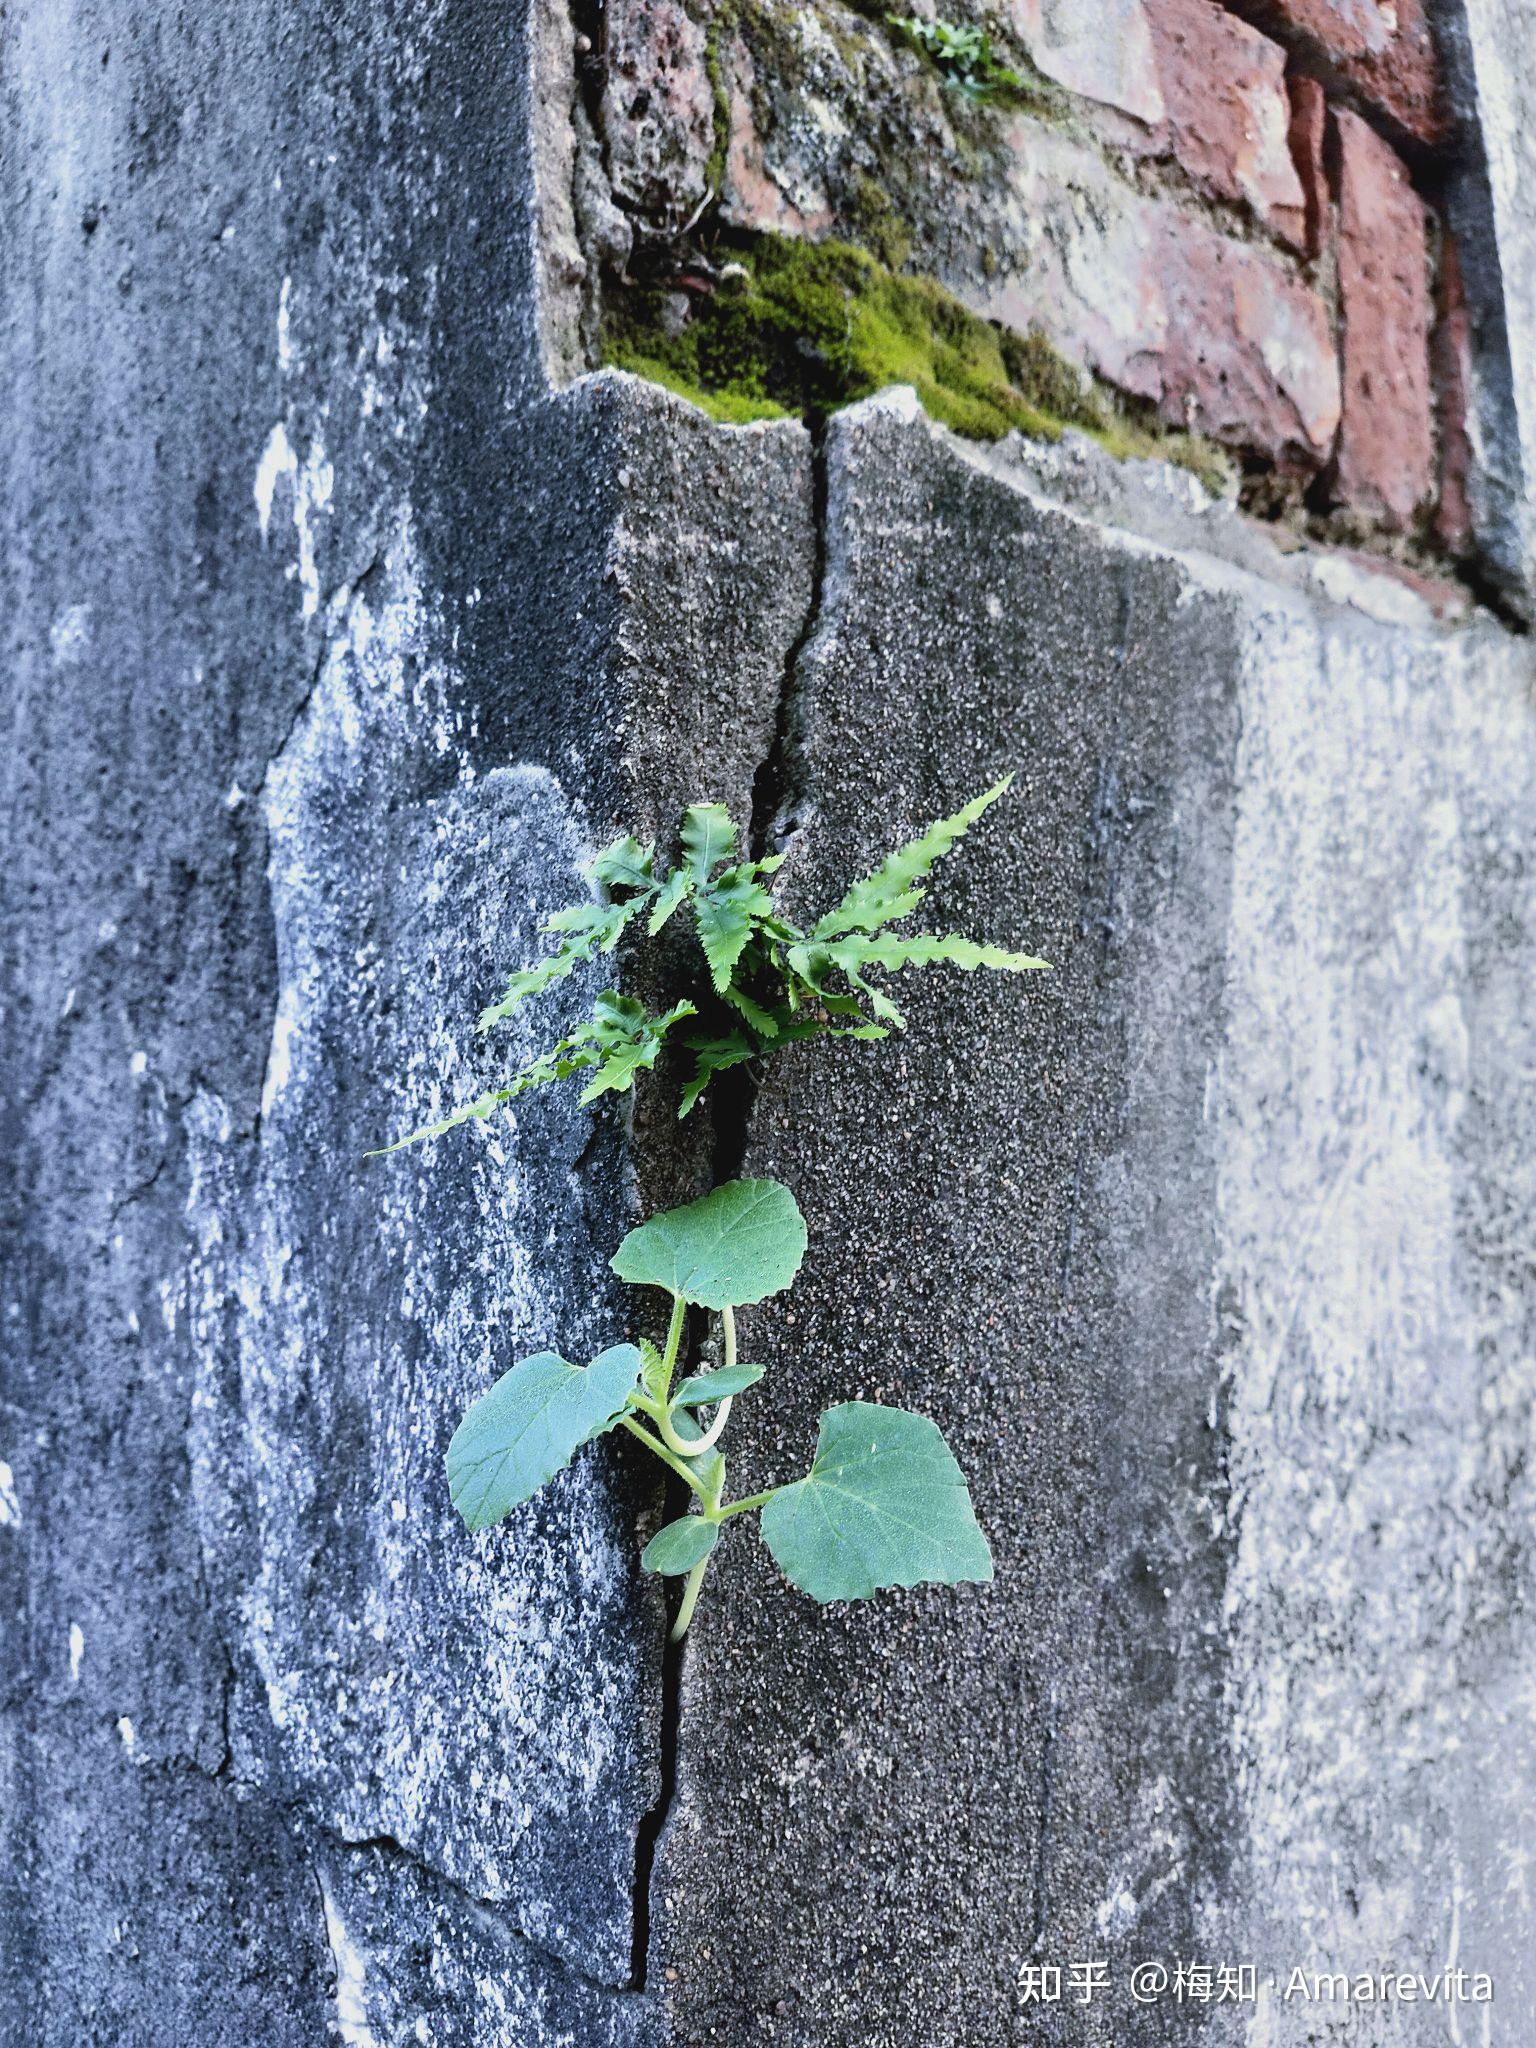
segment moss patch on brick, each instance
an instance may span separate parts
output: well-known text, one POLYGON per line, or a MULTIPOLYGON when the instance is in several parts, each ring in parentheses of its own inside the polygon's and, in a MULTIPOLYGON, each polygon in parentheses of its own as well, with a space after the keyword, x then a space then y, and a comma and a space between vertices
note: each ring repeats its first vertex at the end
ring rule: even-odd
POLYGON ((831 412, 897 383, 913 386, 930 415, 964 436, 993 442, 1012 430, 1054 441, 1068 425, 1082 428, 1119 457, 1144 456, 1181 463, 1218 490, 1227 478, 1224 460, 1210 445, 1136 421, 1099 385, 1064 360, 1039 333, 1019 335, 985 321, 931 279, 897 273, 854 244, 762 235, 721 242, 715 252, 722 271, 714 291, 686 298, 664 284, 627 286, 610 294, 603 316, 602 359, 674 390, 726 423, 831 412))

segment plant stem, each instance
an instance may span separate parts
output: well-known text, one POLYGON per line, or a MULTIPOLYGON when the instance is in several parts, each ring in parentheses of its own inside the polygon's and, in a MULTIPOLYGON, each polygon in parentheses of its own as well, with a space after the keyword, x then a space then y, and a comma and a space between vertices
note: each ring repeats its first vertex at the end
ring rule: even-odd
POLYGON ((713 1505, 707 1488, 691 1470, 683 1458, 676 1456, 631 1415, 627 1414, 619 1418, 621 1425, 641 1442, 682 1478, 707 1507, 713 1505))
POLYGON ((686 1303, 680 1294, 674 1297, 674 1304, 662 1363, 663 1371, 662 1400, 666 1401, 670 1395, 673 1374, 681 1343, 686 1315, 686 1303))
POLYGON ((733 1516, 760 1508, 768 1503, 783 1487, 776 1487, 753 1495, 744 1497, 718 1510, 715 1519, 723 1521, 733 1516))
MULTIPOLYGON (((731 1396, 721 1402, 714 1420, 707 1431, 692 1439, 682 1439, 673 1428, 670 1411, 665 1405, 648 1407, 648 1411, 654 1415, 662 1439, 676 1454, 695 1458, 714 1446, 725 1428, 732 1404, 731 1396)), ((737 1340, 733 1308, 726 1306, 722 1312, 724 1343, 724 1367, 728 1370, 735 1365, 737 1357, 737 1340)), ((667 1385, 670 1390, 672 1349, 671 1339, 665 1362, 668 1367, 667 1385)), ((678 1320, 674 1311, 674 1328, 678 1320)), ((683 1306, 679 1297, 678 1308, 683 1306)))
POLYGON ((675 1642, 680 1641, 687 1631, 695 1609, 704 1577, 710 1560, 706 1556, 688 1573, 677 1617, 670 1632, 670 1639, 675 1642))

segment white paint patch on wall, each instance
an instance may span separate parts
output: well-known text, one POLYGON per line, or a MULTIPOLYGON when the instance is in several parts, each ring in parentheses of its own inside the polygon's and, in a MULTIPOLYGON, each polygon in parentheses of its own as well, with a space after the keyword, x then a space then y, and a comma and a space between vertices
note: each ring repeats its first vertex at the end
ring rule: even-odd
POLYGON ((297 570, 302 592, 302 614, 308 619, 318 608, 320 591, 316 555, 316 515, 328 509, 334 488, 334 469, 326 459, 323 445, 318 436, 312 438, 296 479, 294 517, 299 552, 297 570))
POLYGON ((79 660, 90 644, 92 629, 91 605, 81 602, 61 607, 50 625, 50 645, 54 667, 68 666, 79 660))
POLYGON ((298 1023, 297 1012, 298 993, 292 984, 285 984, 281 991, 274 1019, 272 1036, 261 1098, 261 1115, 264 1120, 270 1116, 279 1095, 288 1082, 292 1063, 292 1039, 298 1023))
POLYGON ((285 423, 279 421, 272 429, 256 470, 253 489, 261 537, 264 544, 268 539, 274 497, 278 480, 285 476, 291 479, 297 472, 297 459, 289 441, 285 423))
POLYGON ((379 2048, 379 2044, 368 2020, 366 2002, 366 1975, 363 1959, 346 1930, 329 1889, 322 1883, 321 1889, 328 1941, 334 1962, 337 2032, 348 2048, 379 2048))
POLYGON ((12 1468, 8 1463, 0 1460, 0 1527, 20 1527, 21 1517, 12 1468))
POLYGON ((295 366, 295 354, 291 328, 291 312, 292 280, 290 276, 284 276, 280 290, 277 315, 277 354, 279 370, 285 375, 289 374, 295 366))
POLYGON ((72 1683, 78 1683, 84 1651, 84 1641, 83 1632, 77 1622, 69 1625, 68 1641, 69 1674, 72 1683))
POLYGON ((320 594, 316 547, 318 515, 329 508, 334 490, 334 472, 319 436, 312 436, 302 463, 292 445, 284 421, 273 426, 254 475, 253 492, 262 542, 267 544, 278 484, 286 478, 292 497, 292 514, 297 542, 297 558, 287 572, 300 582, 302 615, 308 619, 318 610, 320 594))

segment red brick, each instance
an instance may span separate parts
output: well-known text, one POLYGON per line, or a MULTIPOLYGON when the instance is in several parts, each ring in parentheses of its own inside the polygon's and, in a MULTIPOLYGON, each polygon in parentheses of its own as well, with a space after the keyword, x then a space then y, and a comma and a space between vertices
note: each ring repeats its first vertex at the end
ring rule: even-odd
POLYGON ((1300 247, 1304 238, 1305 197, 1287 144, 1290 112, 1285 83, 1285 54, 1279 46, 1210 0, 1146 0, 1171 153, 1186 172, 1215 197, 1248 205, 1255 216, 1300 247))
POLYGON ((1161 121, 1164 112, 1145 0, 1008 0, 1008 20, 1038 71, 1068 91, 1129 116, 1151 128, 1161 121))
POLYGON ((1082 145, 1018 115, 1012 119, 1016 154, 1004 198, 1006 220, 1029 230, 1009 237, 994 276, 958 287, 977 311, 1023 333, 1036 326, 1070 359, 1088 365, 1119 389, 1152 402, 1169 422, 1257 452, 1305 473, 1321 468, 1331 454, 1339 416, 1339 366, 1332 321, 1322 298, 1276 249, 1220 234, 1183 204, 1138 193, 1082 145))
POLYGON ((1466 555, 1474 538, 1470 497, 1473 460, 1468 414, 1472 388, 1472 336, 1458 249, 1453 237, 1446 235, 1442 255, 1437 323, 1432 348, 1432 364, 1437 392, 1441 458, 1440 495, 1435 524, 1436 539, 1450 555, 1466 555))
POLYGON ((1289 81, 1291 108, 1289 144, 1304 197, 1304 216, 1300 244, 1308 258, 1317 258, 1324 244, 1331 205, 1325 165, 1327 106, 1324 90, 1314 79, 1298 76, 1289 81))
POLYGON ((603 116, 610 177, 616 197, 634 208, 674 221, 687 217, 705 197, 708 164, 714 145, 714 100, 706 59, 706 29, 676 0, 610 0, 603 116))
POLYGON ((1422 142, 1433 144, 1446 139, 1448 119, 1439 66, 1423 0, 1237 0, 1241 13, 1252 13, 1296 49, 1352 88, 1422 142))
POLYGON ((1170 319, 1163 352, 1160 405, 1166 419, 1228 443, 1261 451, 1286 466, 1314 469, 1327 459, 1339 420, 1339 381, 1330 322, 1322 300, 1275 256, 1260 247, 1227 239, 1191 222, 1166 218, 1155 258, 1170 319))
POLYGON ((815 238, 834 226, 834 213, 822 180, 822 166, 814 148, 819 137, 813 132, 808 150, 805 136, 795 123, 784 123, 772 137, 772 152, 765 145, 754 116, 758 76, 752 53, 740 34, 727 39, 722 62, 730 109, 722 211, 732 225, 815 238))
POLYGON ((1406 529, 1432 494, 1435 481, 1435 447, 1429 367, 1430 304, 1427 269, 1427 216, 1403 165, 1391 148, 1359 117, 1341 109, 1333 115, 1338 150, 1339 264, 1342 376, 1342 413, 1335 469, 1335 490, 1340 502, 1394 530, 1406 529))

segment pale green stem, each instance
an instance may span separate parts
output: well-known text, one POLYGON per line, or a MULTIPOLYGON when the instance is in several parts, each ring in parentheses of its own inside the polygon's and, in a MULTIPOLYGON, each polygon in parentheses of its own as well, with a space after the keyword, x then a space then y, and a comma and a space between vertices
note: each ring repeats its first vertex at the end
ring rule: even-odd
MULTIPOLYGON (((663 1440, 678 1454, 687 1457, 697 1457, 714 1446, 724 1431, 733 1402, 729 1397, 721 1402, 716 1416, 708 1431, 695 1438, 685 1440, 673 1429, 670 1413, 657 1412, 657 1425, 663 1440)), ((735 1365, 737 1357, 737 1340, 733 1309, 729 1305, 722 1310, 724 1344, 724 1366, 728 1370, 735 1365)))
POLYGON ((686 1303, 680 1294, 674 1297, 674 1304, 663 1359, 663 1378, 662 1399, 670 1397, 672 1378, 683 1334, 686 1314, 686 1303))
POLYGON ((708 1489, 689 1468, 685 1460, 675 1455, 630 1414, 619 1417, 621 1425, 641 1442, 682 1478, 707 1507, 713 1505, 708 1489))
POLYGON ((679 1642, 686 1633, 694 1613, 702 1583, 710 1560, 707 1556, 688 1573, 677 1617, 670 1632, 670 1640, 679 1642))
POLYGON ((777 1487, 735 1501, 717 1511, 714 1518, 721 1522, 736 1515, 758 1509, 765 1505, 785 1488, 777 1487))
POLYGON ((713 1444, 718 1434, 718 1429, 712 1429, 707 1437, 683 1438, 673 1427, 670 1414, 666 1409, 656 1409, 655 1416, 658 1430, 663 1440, 679 1455, 685 1457, 695 1457, 713 1444))

